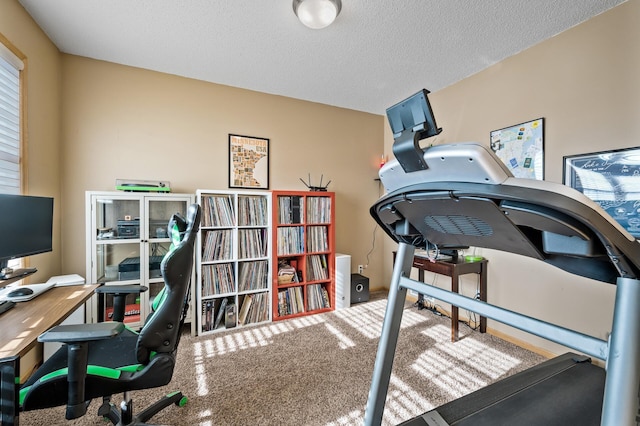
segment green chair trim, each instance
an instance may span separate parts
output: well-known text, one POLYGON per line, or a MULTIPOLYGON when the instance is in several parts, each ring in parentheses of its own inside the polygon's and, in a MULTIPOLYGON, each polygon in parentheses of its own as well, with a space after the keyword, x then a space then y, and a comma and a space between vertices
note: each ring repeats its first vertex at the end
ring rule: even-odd
MULTIPOLYGON (((87 375, 100 376, 114 380, 120 378, 122 371, 126 371, 121 369, 113 369, 100 366, 90 365, 87 368, 87 375)), ((66 367, 44 375, 39 380, 40 383, 59 377, 68 375, 68 368, 66 367)), ((31 386, 29 386, 20 390, 19 402, 21 406, 31 386)))

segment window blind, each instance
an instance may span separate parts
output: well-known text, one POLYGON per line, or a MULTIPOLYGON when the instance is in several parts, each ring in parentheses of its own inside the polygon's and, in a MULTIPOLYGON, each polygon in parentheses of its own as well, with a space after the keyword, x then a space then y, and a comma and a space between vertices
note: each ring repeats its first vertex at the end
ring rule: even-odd
POLYGON ((24 67, 23 62, 6 47, 0 43, 0 193, 20 194, 21 190, 21 146, 20 123, 20 72, 24 67))

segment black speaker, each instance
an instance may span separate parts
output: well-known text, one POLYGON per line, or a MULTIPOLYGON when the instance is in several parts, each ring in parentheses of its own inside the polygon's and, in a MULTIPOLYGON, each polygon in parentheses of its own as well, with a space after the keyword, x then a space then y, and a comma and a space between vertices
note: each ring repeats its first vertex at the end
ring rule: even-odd
POLYGON ((355 273, 351 275, 351 292, 350 296, 351 304, 369 301, 369 278, 364 276, 360 274, 355 273))

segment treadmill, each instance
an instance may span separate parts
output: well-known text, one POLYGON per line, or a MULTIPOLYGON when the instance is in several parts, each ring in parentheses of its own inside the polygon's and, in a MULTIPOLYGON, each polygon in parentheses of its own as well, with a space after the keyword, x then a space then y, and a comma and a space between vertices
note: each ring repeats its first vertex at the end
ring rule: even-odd
POLYGON ((418 141, 439 133, 427 97, 428 91, 423 91, 388 109, 387 114, 395 139, 393 149, 396 159, 385 164, 379 174, 387 193, 371 207, 370 213, 388 236, 398 243, 386 310, 365 413, 365 425, 381 425, 407 290, 412 290, 563 345, 574 350, 446 404, 403 423, 410 426, 495 425, 584 425, 623 426, 639 424, 640 346, 640 243, 607 214, 599 205, 568 186, 544 181, 516 178, 489 148, 477 143, 446 144, 420 148, 418 141), (573 274, 616 286, 612 330, 607 341, 411 279, 410 273, 415 249, 455 249, 469 246, 500 250, 537 259, 573 274), (591 357, 604 361, 604 368, 591 363, 591 357))

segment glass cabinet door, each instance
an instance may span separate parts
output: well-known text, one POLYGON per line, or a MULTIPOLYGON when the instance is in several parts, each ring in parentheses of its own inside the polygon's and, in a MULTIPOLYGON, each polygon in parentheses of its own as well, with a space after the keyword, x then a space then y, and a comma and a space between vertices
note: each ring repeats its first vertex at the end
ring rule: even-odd
MULTIPOLYGON (((142 204, 140 197, 114 196, 98 196, 94 198, 93 211, 93 218, 95 229, 95 244, 93 250, 93 282, 114 284, 140 284, 142 279, 141 272, 141 262, 142 242, 141 238, 142 204)), ((136 326, 141 320, 140 312, 141 298, 137 293, 127 296, 125 311, 125 323, 136 326)), ((98 321, 110 321, 113 313, 113 295, 99 295, 97 300, 98 308, 98 321)))
POLYGON ((95 249, 96 253, 95 268, 97 275, 95 280, 99 283, 113 282, 120 281, 140 281, 140 242, 123 243, 99 241, 95 249))
POLYGON ((140 262, 141 240, 140 231, 141 209, 141 203, 139 199, 132 199, 108 197, 98 197, 95 199, 94 210, 95 230, 96 234, 94 268, 95 274, 92 278, 99 283, 134 280, 140 282, 140 262))

